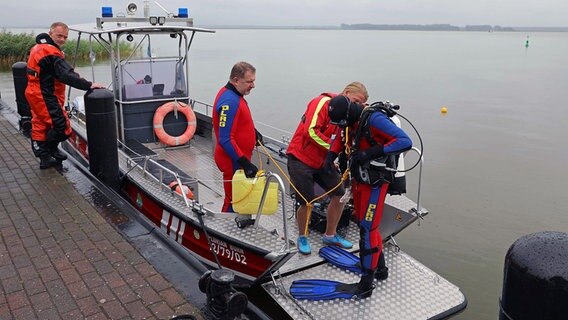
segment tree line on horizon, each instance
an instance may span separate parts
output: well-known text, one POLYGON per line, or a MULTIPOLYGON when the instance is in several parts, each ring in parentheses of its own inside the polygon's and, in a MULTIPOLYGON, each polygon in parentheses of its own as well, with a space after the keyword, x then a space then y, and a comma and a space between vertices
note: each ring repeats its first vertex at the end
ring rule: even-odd
POLYGON ((400 24, 396 25, 386 24, 372 24, 367 23, 363 24, 341 24, 341 29, 362 30, 413 30, 436 31, 485 31, 489 32, 496 31, 516 31, 511 27, 502 27, 497 25, 493 26, 489 25, 467 25, 463 27, 456 26, 448 24, 430 24, 426 25, 414 24, 400 24))

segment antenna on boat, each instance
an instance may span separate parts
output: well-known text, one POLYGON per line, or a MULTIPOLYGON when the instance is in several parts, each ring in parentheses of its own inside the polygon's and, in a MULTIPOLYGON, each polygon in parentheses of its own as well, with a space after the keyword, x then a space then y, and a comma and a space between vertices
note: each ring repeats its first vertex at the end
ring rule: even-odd
POLYGON ((169 18, 174 16, 174 14, 170 12, 166 9, 159 3, 156 1, 153 2, 160 7, 167 15, 169 18))

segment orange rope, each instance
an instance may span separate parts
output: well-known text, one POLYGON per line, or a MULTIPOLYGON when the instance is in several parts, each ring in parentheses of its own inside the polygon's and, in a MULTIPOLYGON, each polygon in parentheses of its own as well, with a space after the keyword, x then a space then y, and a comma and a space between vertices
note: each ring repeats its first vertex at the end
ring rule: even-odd
MULTIPOLYGON (((264 146, 262 142, 258 141, 259 144, 262 148, 265 153, 272 161, 286 179, 290 185, 303 200, 306 204, 308 210, 307 214, 306 223, 306 227, 304 231, 304 235, 308 233, 308 226, 311 216, 312 209, 313 207, 313 203, 323 198, 341 186, 346 179, 347 181, 349 174, 349 168, 344 172, 339 182, 336 186, 310 201, 308 201, 302 193, 300 193, 296 186, 292 182, 289 177, 279 165, 271 155, 268 149, 264 146)), ((346 138, 345 139, 345 151, 348 157, 351 151, 349 144, 349 127, 347 127, 345 131, 346 138)), ((259 153, 259 162, 261 168, 262 166, 262 162, 259 153)))

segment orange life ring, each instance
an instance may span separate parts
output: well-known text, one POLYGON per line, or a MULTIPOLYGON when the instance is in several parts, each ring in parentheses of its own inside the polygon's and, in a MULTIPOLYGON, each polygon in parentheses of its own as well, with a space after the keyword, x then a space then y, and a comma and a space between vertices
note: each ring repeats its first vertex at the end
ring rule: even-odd
POLYGON ((177 146, 185 144, 192 138, 196 130, 196 117, 191 107, 184 103, 176 101, 168 102, 160 106, 155 112, 153 119, 153 124, 154 132, 161 143, 170 146, 177 146), (187 123, 187 127, 184 133, 179 136, 171 136, 164 130, 163 122, 167 114, 175 110, 176 110, 186 116, 187 123))

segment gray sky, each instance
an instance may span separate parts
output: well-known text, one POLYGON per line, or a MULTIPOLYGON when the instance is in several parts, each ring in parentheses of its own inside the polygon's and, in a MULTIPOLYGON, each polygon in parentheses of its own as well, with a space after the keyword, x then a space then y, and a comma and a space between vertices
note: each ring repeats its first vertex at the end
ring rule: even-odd
MULTIPOLYGON (((188 7, 196 26, 209 25, 259 25, 294 26, 337 26, 342 23, 409 24, 449 24, 460 26, 482 24, 509 26, 538 26, 551 27, 568 26, 568 0, 369 0, 286 0, 280 1, 260 0, 160 0, 158 2, 172 12, 177 12, 177 7, 188 7)), ((128 1, 112 0, 0 0, 0 27, 21 27, 49 25, 53 21, 60 20, 70 24, 93 22, 96 16, 100 16, 100 5, 112 6, 114 13, 124 12, 128 1)), ((150 0, 151 14, 158 15, 164 13, 154 2, 150 0)), ((143 0, 135 1, 138 5, 140 14, 142 10, 143 0)))

